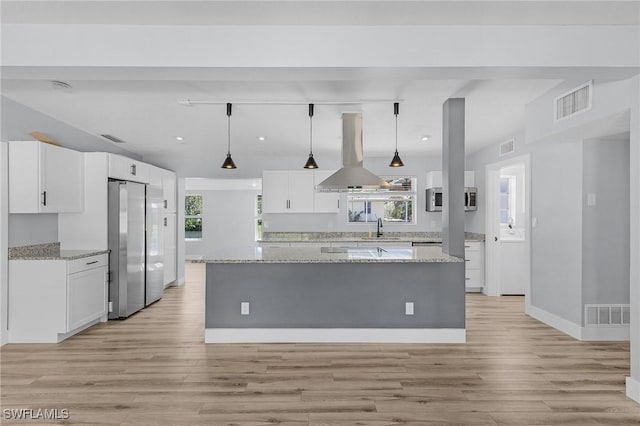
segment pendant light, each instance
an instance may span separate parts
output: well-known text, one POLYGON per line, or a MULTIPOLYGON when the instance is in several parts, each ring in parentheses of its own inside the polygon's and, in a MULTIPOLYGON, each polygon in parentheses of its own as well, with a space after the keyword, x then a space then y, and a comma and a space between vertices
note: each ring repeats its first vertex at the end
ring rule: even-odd
POLYGON ((394 157, 388 167, 403 167, 404 165, 398 154, 398 119, 399 107, 399 103, 394 103, 395 126, 395 150, 394 157))
POLYGON ((314 104, 309 104, 310 131, 310 152, 309 157, 307 161, 304 166, 305 169, 314 169, 318 168, 318 165, 315 160, 313 156, 312 147, 312 140, 313 130, 312 123, 314 112, 314 104))
POLYGON ((231 138, 230 133, 230 119, 232 112, 232 105, 231 103, 227 103, 227 107, 228 129, 228 151, 227 156, 223 163, 221 167, 224 169, 236 169, 236 166, 234 162, 231 157, 230 150, 230 142, 231 138))

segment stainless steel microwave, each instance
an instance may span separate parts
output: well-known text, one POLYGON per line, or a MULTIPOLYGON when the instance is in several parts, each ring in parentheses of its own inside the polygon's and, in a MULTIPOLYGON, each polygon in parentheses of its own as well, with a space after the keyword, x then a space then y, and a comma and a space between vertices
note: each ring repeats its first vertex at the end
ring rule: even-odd
MULTIPOLYGON (((442 206, 443 196, 441 187, 434 188, 430 188, 426 190, 426 211, 442 211, 442 206)), ((464 203, 465 211, 472 211, 477 210, 477 187, 465 187, 464 192, 465 199, 464 203)))

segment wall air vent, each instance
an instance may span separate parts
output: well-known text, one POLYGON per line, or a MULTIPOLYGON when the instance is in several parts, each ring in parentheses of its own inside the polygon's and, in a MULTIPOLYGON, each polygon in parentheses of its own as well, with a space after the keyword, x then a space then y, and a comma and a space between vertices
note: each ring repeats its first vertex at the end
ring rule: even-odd
POLYGON ((586 327, 622 327, 629 326, 630 322, 630 304, 584 304, 584 314, 586 327))
POLYGON ((101 134, 100 136, 112 142, 117 143, 125 143, 125 141, 118 138, 112 135, 106 134, 101 134))
POLYGON ((555 121, 558 121, 588 110, 592 108, 592 102, 593 82, 590 81, 554 99, 554 117, 555 121))
POLYGON ((499 156, 503 156, 513 152, 515 148, 515 139, 511 139, 507 141, 500 144, 499 149, 499 156))

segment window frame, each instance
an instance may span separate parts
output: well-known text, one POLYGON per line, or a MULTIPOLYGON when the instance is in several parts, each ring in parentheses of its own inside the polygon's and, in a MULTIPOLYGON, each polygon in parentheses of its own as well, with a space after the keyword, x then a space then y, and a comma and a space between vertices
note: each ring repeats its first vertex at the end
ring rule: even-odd
POLYGON ((185 228, 185 241, 200 241, 204 240, 203 235, 204 237, 203 230, 203 224, 204 198, 202 194, 185 194, 185 210, 184 221, 183 225, 185 228), (186 197, 201 197, 201 205, 200 214, 196 215, 187 215, 186 208, 186 197), (201 236, 198 238, 187 237, 186 222, 189 219, 199 219, 200 223, 201 231, 200 229, 201 236))
POLYGON ((373 202, 382 202, 385 206, 388 201, 403 201, 402 199, 394 200, 393 197, 403 196, 410 198, 404 203, 411 203, 411 221, 399 221, 387 219, 385 213, 386 208, 383 206, 382 220, 384 224, 391 224, 405 226, 417 225, 417 213, 416 208, 418 201, 418 179, 414 176, 380 176, 381 179, 388 181, 402 179, 411 179, 411 186, 410 190, 393 190, 371 191, 360 191, 348 192, 346 195, 346 202, 347 206, 346 213, 346 222, 350 225, 369 225, 377 222, 377 219, 370 221, 350 221, 351 208, 353 201, 365 203, 363 208, 367 211, 366 216, 373 214, 373 202))

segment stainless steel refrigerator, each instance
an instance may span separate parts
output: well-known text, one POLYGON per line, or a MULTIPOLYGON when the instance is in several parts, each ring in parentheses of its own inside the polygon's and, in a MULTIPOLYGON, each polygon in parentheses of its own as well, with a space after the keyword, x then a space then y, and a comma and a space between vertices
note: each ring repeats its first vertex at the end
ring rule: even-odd
POLYGON ((149 188, 143 184, 125 181, 109 181, 109 192, 108 233, 110 253, 109 312, 109 319, 125 318, 162 297, 163 289, 163 274, 162 225, 161 221, 162 197, 156 188, 149 188))

